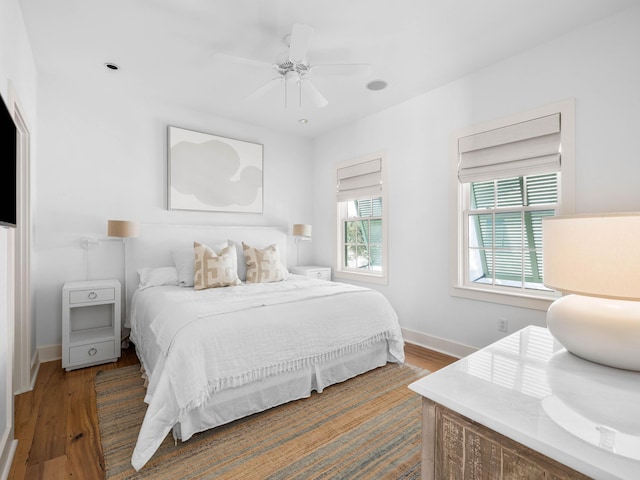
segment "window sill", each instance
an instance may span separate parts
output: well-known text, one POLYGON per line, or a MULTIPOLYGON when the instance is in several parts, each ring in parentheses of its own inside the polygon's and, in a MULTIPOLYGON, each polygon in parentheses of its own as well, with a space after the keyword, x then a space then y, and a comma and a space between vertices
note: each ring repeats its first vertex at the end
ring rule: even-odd
POLYGON ((547 311, 552 302, 559 298, 559 294, 555 293, 542 293, 538 294, 501 291, 455 285, 450 288, 450 295, 456 297, 514 306, 524 308, 547 311))
POLYGON ((375 284, 383 285, 387 285, 387 279, 386 275, 379 275, 367 273, 357 273, 353 272, 336 270, 334 274, 335 278, 337 278, 354 281, 365 282, 375 284))

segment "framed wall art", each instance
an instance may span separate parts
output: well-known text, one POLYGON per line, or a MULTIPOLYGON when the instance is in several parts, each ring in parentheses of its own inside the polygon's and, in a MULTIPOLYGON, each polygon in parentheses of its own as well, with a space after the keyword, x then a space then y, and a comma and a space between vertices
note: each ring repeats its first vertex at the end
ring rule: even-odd
POLYGON ((168 210, 193 210, 217 212, 250 213, 263 213, 263 145, 185 129, 168 125, 168 210))

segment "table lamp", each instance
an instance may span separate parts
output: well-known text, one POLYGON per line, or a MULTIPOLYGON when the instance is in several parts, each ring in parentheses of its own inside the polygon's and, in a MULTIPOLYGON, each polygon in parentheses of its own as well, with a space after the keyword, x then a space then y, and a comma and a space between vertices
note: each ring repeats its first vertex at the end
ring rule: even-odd
POLYGON ((544 285, 560 292, 564 295, 553 302, 547 313, 547 326, 551 334, 570 352, 585 359, 615 368, 640 371, 640 213, 613 213, 607 214, 550 217, 543 219, 544 285))
POLYGON ((129 238, 138 237, 139 233, 139 226, 138 222, 123 220, 108 220, 107 231, 107 236, 121 238, 123 243, 124 279, 124 289, 123 289, 125 313, 123 325, 128 320, 128 306, 127 301, 128 297, 127 284, 127 278, 128 274, 127 267, 127 256, 126 239, 129 238))
POLYGON ((293 224, 293 236, 295 237, 296 249, 296 266, 298 266, 299 260, 299 242, 302 241, 311 240, 312 230, 312 226, 307 224, 293 224))

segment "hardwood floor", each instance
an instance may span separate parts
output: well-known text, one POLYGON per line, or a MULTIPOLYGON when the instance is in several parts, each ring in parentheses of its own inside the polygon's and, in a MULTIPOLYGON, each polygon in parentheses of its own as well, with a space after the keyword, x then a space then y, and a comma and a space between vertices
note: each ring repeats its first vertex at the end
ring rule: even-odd
POLYGON ((450 364, 456 361, 457 358, 450 356, 431 350, 423 348, 414 344, 405 343, 405 361, 410 364, 420 367, 433 372, 450 364))
POLYGON ((15 396, 15 438, 19 441, 8 479, 23 480, 53 480, 74 478, 84 480, 103 479, 105 474, 103 457, 99 436, 93 380, 98 371, 121 367, 139 363, 133 347, 124 350, 118 362, 65 372, 59 360, 41 364, 34 390, 15 396))
MULTIPOLYGON (((131 347, 123 351, 122 357, 117 362, 66 372, 62 368, 60 361, 42 363, 34 390, 15 397, 15 438, 19 441, 8 480, 53 480, 74 478, 84 480, 103 479, 105 475, 103 454, 100 442, 93 381, 97 371, 122 367, 139 363, 134 349, 131 347)), ((453 357, 408 344, 405 348, 406 362, 433 372, 455 361, 453 357)))

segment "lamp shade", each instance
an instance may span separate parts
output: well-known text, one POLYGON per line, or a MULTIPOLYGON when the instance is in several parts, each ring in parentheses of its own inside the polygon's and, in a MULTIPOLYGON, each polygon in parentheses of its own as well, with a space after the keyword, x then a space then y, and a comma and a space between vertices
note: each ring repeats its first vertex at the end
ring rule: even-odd
POLYGON ((543 219, 544 283, 549 287, 569 294, 555 300, 548 309, 546 317, 548 330, 568 351, 584 359, 603 364, 610 367, 640 371, 640 272, 640 214, 630 213, 548 218, 543 219))
POLYGON ((311 237, 312 235, 312 227, 311 225, 303 224, 294 224, 293 227, 293 235, 296 236, 307 237, 311 237))
POLYGON ((139 233, 139 226, 138 222, 121 220, 108 220, 107 235, 111 237, 119 237, 123 238, 138 237, 139 233))
POLYGON ((611 214, 549 217, 543 219, 544 283, 547 287, 567 293, 627 300, 640 300, 640 213, 615 213, 611 214))

